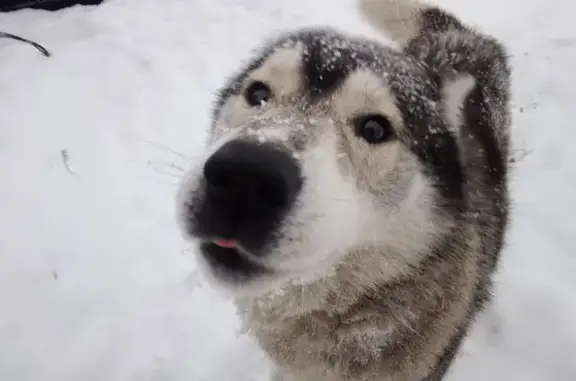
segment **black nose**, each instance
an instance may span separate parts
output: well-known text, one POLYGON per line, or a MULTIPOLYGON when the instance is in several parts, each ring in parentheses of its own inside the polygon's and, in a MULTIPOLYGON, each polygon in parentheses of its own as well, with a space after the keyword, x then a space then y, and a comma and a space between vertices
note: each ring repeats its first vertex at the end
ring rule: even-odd
POLYGON ((207 228, 212 234, 222 237, 249 242, 261 241, 271 234, 273 230, 293 204, 302 186, 302 179, 299 164, 289 152, 271 143, 261 143, 253 141, 235 140, 225 144, 208 159, 204 167, 204 176, 206 183, 205 205, 210 211, 210 218, 206 217, 207 228), (257 240, 254 236, 261 236, 257 240))
POLYGON ((224 145, 209 158, 204 167, 204 177, 209 185, 213 190, 253 206, 275 209, 289 206, 293 201, 301 186, 300 168, 294 158, 287 152, 270 143, 265 144, 249 141, 235 140, 224 145))

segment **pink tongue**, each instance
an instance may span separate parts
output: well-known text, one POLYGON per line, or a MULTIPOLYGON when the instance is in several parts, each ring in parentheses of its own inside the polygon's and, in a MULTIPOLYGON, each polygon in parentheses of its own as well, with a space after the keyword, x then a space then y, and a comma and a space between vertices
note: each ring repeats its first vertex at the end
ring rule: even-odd
POLYGON ((217 240, 213 242, 218 246, 225 248, 232 248, 236 247, 235 241, 231 240, 217 240))

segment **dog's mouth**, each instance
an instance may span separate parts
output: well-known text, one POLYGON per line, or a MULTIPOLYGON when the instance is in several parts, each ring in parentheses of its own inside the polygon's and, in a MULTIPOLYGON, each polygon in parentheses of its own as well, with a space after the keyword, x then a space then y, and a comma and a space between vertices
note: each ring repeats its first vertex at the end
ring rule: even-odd
POLYGON ((221 239, 219 240, 215 240, 211 242, 214 244, 222 248, 229 249, 235 249, 238 245, 237 241, 225 239, 221 239))
POLYGON ((200 244, 200 252, 204 258, 217 275, 227 278, 231 277, 238 280, 245 280, 272 272, 272 271, 251 259, 240 249, 240 245, 237 241, 226 239, 213 240, 205 241, 200 244))

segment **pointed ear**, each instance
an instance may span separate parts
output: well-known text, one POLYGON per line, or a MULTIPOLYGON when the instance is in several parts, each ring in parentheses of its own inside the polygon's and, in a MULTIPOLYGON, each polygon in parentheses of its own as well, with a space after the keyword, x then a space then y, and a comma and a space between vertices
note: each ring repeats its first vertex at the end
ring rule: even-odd
POLYGON ((455 75, 441 79, 441 88, 443 108, 446 117, 453 131, 459 136, 459 132, 462 121, 462 110, 464 101, 476 85, 476 81, 474 77, 467 73, 459 73, 455 75))

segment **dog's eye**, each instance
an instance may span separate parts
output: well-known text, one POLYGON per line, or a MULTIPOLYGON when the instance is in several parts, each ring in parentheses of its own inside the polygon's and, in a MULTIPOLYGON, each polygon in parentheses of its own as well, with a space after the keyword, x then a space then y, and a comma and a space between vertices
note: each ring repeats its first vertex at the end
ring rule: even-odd
POLYGON ((378 144, 386 141, 391 138, 393 131, 390 121, 387 118, 380 115, 370 115, 359 119, 356 122, 357 135, 362 138, 367 142, 371 144, 378 144))
POLYGON ((252 83, 247 87, 245 91, 244 96, 247 102, 251 106, 260 106, 266 103, 272 96, 270 89, 265 83, 258 81, 252 83))

